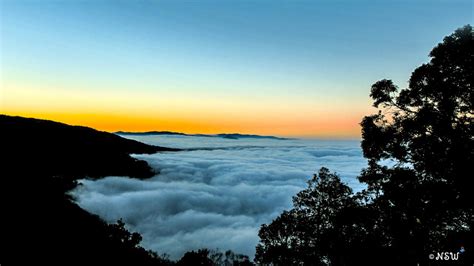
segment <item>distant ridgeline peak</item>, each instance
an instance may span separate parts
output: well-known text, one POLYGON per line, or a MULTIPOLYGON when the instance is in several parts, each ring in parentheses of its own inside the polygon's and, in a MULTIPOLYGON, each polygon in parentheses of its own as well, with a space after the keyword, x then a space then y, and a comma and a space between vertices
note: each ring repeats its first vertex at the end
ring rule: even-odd
POLYGON ((179 132, 165 131, 157 131, 135 132, 119 131, 114 134, 121 135, 140 135, 144 136, 151 135, 174 135, 181 136, 204 137, 213 137, 229 139, 265 139, 284 140, 288 140, 291 138, 286 138, 273 136, 269 136, 249 134, 231 133, 209 134, 188 134, 179 132))

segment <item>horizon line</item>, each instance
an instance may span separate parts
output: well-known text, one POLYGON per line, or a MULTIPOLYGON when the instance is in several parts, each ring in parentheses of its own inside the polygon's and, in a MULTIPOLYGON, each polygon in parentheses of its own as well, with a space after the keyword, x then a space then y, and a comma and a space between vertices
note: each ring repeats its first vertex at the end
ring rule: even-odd
MULTIPOLYGON (((134 133, 161 132, 180 133, 190 135, 207 135, 230 134, 252 135, 273 137, 298 139, 331 140, 361 140, 361 134, 356 135, 349 133, 345 134, 340 132, 332 134, 322 133, 318 133, 284 134, 262 133, 254 131, 249 131, 245 130, 241 131, 212 131, 208 132, 185 130, 161 130, 157 129, 147 130, 125 130, 124 128, 118 129, 110 129, 98 126, 93 120, 82 121, 75 121, 70 119, 50 117, 46 114, 31 114, 13 113, 2 111, 1 110, 0 115, 13 116, 36 119, 47 120, 65 124, 75 126, 79 126, 88 127, 97 130, 115 134, 119 132, 134 133), (90 121, 90 123, 86 122, 90 121)), ((129 123, 129 125, 133 125, 133 123, 129 123)))

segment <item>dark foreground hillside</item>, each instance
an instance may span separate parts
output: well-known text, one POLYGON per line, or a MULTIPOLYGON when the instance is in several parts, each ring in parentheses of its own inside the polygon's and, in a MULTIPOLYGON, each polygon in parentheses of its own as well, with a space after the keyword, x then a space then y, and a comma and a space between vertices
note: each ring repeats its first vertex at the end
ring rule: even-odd
POLYGON ((79 126, 72 126, 51 121, 1 115, 0 120, 2 155, 6 155, 14 163, 20 163, 22 170, 31 170, 36 173, 40 172, 45 174, 98 177, 109 175, 130 176, 142 178, 151 177, 153 173, 146 163, 133 158, 128 155, 136 152, 137 154, 144 153, 148 154, 163 151, 173 151, 173 149, 148 145, 134 140, 126 139, 111 133, 97 131, 91 128, 79 126))
POLYGON ((108 175, 129 176, 139 178, 147 178, 154 174, 146 162, 132 158, 129 154, 150 153, 174 150, 149 145, 85 127, 71 126, 50 121, 0 115, 1 184, 2 194, 1 207, 1 234, 0 265, 23 265, 27 262, 43 265, 161 265, 166 263, 152 253, 138 246, 141 238, 138 234, 131 234, 123 228, 123 224, 108 225, 98 217, 83 210, 70 200, 69 196, 65 193, 76 185, 76 178, 98 178, 108 175))

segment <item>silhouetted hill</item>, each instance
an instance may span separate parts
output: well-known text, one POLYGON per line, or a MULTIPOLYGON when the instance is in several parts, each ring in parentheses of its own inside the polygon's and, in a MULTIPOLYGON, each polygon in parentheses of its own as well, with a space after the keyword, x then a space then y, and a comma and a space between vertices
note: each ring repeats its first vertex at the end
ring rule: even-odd
POLYGON ((142 178, 152 176, 153 172, 145 162, 133 158, 128 155, 144 153, 149 154, 164 151, 177 151, 174 149, 154 146, 123 138, 117 135, 80 126, 73 126, 46 120, 0 115, 1 136, 0 141, 3 154, 13 159, 21 161, 30 168, 34 168, 36 173, 41 172, 45 174, 68 175, 82 177, 86 176, 95 178, 110 175, 141 177, 142 178))
POLYGON ((270 136, 254 135, 248 134, 230 133, 221 133, 223 134, 218 134, 214 136, 231 139, 244 139, 248 138, 259 139, 269 139, 282 140, 286 140, 289 138, 283 138, 274 136, 270 136))
POLYGON ((120 135, 178 135, 187 136, 191 136, 191 135, 183 133, 170 131, 155 131, 137 132, 118 131, 114 133, 120 135))
POLYGON ((231 133, 211 134, 188 134, 179 132, 165 131, 158 131, 136 132, 131 132, 119 131, 115 134, 126 136, 127 135, 146 135, 144 136, 153 135, 174 135, 183 136, 206 137, 216 137, 230 139, 250 139, 248 138, 255 139, 269 139, 282 140, 286 140, 289 138, 285 138, 273 136, 267 136, 248 134, 231 133))
POLYGON ((2 248, 0 252, 0 263, 7 265, 27 265, 31 263, 49 265, 167 265, 167 262, 139 246, 141 235, 129 233, 121 224, 109 225, 96 216, 89 213, 82 209, 73 202, 67 192, 76 186, 76 179, 87 177, 96 178, 110 175, 129 176, 143 178, 152 176, 153 172, 146 162, 131 158, 129 153, 151 153, 176 150, 148 145, 109 133, 97 131, 88 127, 71 126, 51 121, 0 115, 0 148, 2 155, 0 171, 1 175, 0 182, 2 190, 1 210, 2 218, 0 244, 2 248))

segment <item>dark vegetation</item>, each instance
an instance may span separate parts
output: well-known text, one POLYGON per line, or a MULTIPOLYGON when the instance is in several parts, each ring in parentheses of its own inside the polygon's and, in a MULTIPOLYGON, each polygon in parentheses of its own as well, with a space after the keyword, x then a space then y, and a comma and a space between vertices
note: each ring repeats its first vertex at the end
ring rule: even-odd
POLYGON ((129 153, 151 153, 174 150, 144 144, 136 141, 125 139, 110 133, 96 131, 90 128, 67 125, 50 121, 1 115, 0 120, 0 144, 2 155, 1 173, 2 205, 1 247, 0 252, 2 265, 27 265, 32 262, 41 265, 89 265, 93 264, 114 265, 165 265, 166 261, 139 246, 141 235, 128 232, 120 220, 117 224, 109 225, 96 216, 85 211, 71 201, 66 192, 75 187, 77 178, 99 178, 107 175, 130 176, 140 178, 151 177, 154 173, 147 163, 130 157, 129 153))
POLYGON ((261 264, 286 265, 472 265, 474 249, 473 236, 474 217, 473 209, 472 174, 474 143, 474 129, 472 123, 474 117, 473 70, 473 28, 469 25, 457 30, 430 52, 431 61, 419 67, 412 73, 408 87, 399 91, 392 81, 384 79, 375 83, 370 90, 375 105, 379 110, 377 114, 364 117, 362 121, 362 149, 369 163, 358 178, 368 186, 363 192, 354 193, 336 175, 323 168, 308 183, 308 187, 293 198, 293 209, 284 212, 269 225, 262 225, 259 234, 261 240, 257 247, 256 261, 261 264), (437 252, 451 252, 460 256, 457 261, 436 260, 437 252), (429 254, 435 254, 435 259, 430 259, 429 254))
POLYGON ((230 250, 223 252, 217 250, 199 249, 201 250, 187 252, 183 256, 176 264, 178 266, 195 265, 216 266, 249 266, 254 265, 249 259, 249 257, 241 254, 236 254, 230 250))
POLYGON ((148 145, 113 134, 79 126, 73 126, 46 120, 0 115, 0 146, 2 154, 1 167, 2 208, 0 263, 6 265, 84 265, 251 265, 248 257, 228 251, 224 253, 205 249, 186 253, 178 262, 170 261, 166 255, 159 256, 154 252, 146 250, 139 245, 142 239, 140 234, 129 232, 121 219, 114 224, 108 224, 95 215, 88 213, 73 202, 67 192, 77 186, 76 179, 87 178, 99 178, 112 175, 140 178, 148 178, 155 174, 146 162, 132 158, 129 154, 145 154, 178 150, 148 145))

